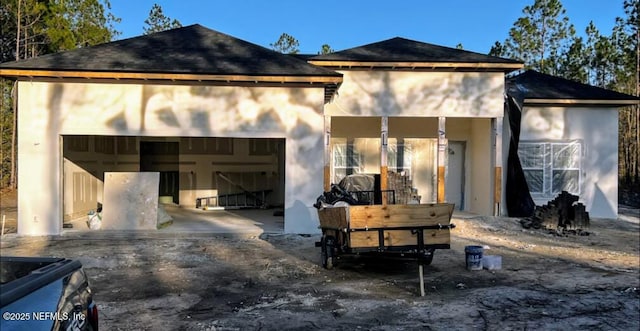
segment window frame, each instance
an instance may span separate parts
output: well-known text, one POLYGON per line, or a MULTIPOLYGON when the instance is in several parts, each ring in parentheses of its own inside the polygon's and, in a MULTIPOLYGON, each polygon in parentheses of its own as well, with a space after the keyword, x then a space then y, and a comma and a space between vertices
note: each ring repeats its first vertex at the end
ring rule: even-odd
POLYGON ((352 142, 346 142, 342 143, 335 143, 333 144, 331 161, 334 174, 333 181, 337 183, 339 174, 344 174, 344 176, 348 175, 348 170, 351 169, 352 173, 362 173, 363 165, 363 155, 355 148, 355 144, 352 142), (338 159, 343 160, 342 164, 338 164, 338 159), (351 148, 351 155, 349 155, 348 149, 351 148), (342 149, 343 153, 339 153, 342 149))
POLYGON ((521 141, 518 150, 518 155, 521 161, 523 173, 529 170, 542 170, 542 192, 535 191, 531 191, 531 184, 527 179, 527 183, 532 197, 551 197, 556 195, 564 189, 560 188, 557 192, 554 186, 554 173, 560 171, 577 171, 577 184, 576 191, 567 191, 570 193, 579 196, 582 192, 583 161, 584 153, 583 142, 580 140, 569 140, 567 141, 521 141), (577 167, 563 167, 555 165, 556 156, 562 149, 558 149, 559 146, 572 146, 577 146, 577 150, 572 153, 572 157, 576 157, 573 161, 577 167), (524 166, 530 162, 524 162, 527 155, 522 152, 524 146, 541 146, 542 151, 542 167, 524 166))

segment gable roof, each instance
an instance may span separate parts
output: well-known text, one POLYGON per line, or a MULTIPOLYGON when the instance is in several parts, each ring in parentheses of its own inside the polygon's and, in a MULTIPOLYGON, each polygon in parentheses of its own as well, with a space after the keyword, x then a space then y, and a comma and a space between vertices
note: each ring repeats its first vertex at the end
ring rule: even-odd
POLYGON ((523 62, 511 60, 458 49, 435 45, 398 37, 324 55, 320 55, 310 58, 309 62, 320 66, 344 68, 363 67, 374 67, 412 69, 450 69, 477 71, 512 71, 523 67, 523 62))
POLYGON ((524 99, 525 104, 570 105, 608 105, 612 106, 631 105, 640 103, 640 99, 634 96, 609 90, 542 73, 532 70, 527 71, 507 79, 507 89, 508 93, 521 95, 524 99))
POLYGON ((69 51, 46 55, 31 59, 0 64, 0 75, 7 76, 93 78, 197 80, 244 81, 301 82, 340 83, 342 75, 333 71, 308 64, 304 61, 195 24, 180 28, 69 51))

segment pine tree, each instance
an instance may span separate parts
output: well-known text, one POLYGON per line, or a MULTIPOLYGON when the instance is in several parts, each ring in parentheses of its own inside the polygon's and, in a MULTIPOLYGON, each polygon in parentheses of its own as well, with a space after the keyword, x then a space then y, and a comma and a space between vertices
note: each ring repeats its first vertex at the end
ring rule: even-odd
POLYGON ((503 44, 503 55, 512 58, 522 60, 527 68, 534 69, 541 72, 553 74, 557 73, 561 55, 565 52, 575 33, 575 28, 570 24, 565 10, 559 0, 536 0, 532 6, 526 6, 523 10, 524 16, 518 19, 509 32, 509 36, 503 44))
POLYGON ((581 37, 575 37, 573 41, 566 51, 562 55, 559 63, 558 74, 560 76, 571 80, 583 83, 588 83, 587 54, 583 40, 581 37))
POLYGON ((496 41, 488 53, 488 55, 493 56, 500 57, 504 57, 506 53, 506 51, 503 45, 498 41, 496 41))
MULTIPOLYGON (((19 61, 46 54, 110 41, 120 33, 113 26, 120 20, 110 13, 110 2, 106 0, 53 0, 49 1, 37 0, 3 0, 0 7, 1 49, 0 54, 2 62, 19 61)), ((12 82, 3 78, 0 82, 1 91, 0 96, 0 158, 2 162, 0 169, 0 187, 9 186, 16 187, 15 159, 16 139, 16 114, 13 107, 12 82)))
POLYGON ((154 4, 150 11, 149 16, 144 22, 147 25, 143 27, 143 34, 146 35, 154 33, 172 29, 182 27, 182 24, 178 20, 170 18, 164 15, 162 7, 158 4, 154 4))
POLYGON ((321 46, 321 50, 317 53, 320 54, 329 54, 334 52, 334 51, 329 44, 324 44, 321 46))
POLYGON ((276 51, 285 54, 299 54, 299 43, 297 39, 290 35, 286 33, 282 33, 278 40, 274 43, 270 44, 271 48, 276 51))
POLYGON ((49 6, 47 15, 45 19, 46 27, 46 32, 49 42, 46 44, 48 48, 47 52, 54 52, 90 46, 111 41, 120 33, 113 26, 121 20, 110 13, 110 1, 88 0, 67 0, 65 1, 52 1, 49 6))
POLYGON ((590 22, 585 31, 587 36, 587 43, 585 49, 585 62, 589 67, 589 84, 605 88, 613 88, 615 80, 614 74, 619 60, 619 53, 615 48, 612 42, 614 38, 601 35, 599 31, 595 26, 593 22, 590 22))
MULTIPOLYGON (((640 3, 636 0, 625 0, 623 5, 626 17, 618 19, 612 35, 613 43, 620 54, 618 67, 615 74, 616 86, 619 91, 640 96, 640 3)), ((637 105, 623 108, 619 112, 619 165, 621 184, 621 189, 631 188, 636 194, 640 193, 640 112, 637 105)))

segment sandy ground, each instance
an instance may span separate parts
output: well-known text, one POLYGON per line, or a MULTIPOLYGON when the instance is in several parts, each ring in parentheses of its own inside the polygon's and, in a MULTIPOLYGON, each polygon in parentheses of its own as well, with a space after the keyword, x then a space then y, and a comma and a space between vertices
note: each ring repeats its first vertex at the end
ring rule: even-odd
POLYGON ((524 230, 516 219, 485 217, 458 218, 453 220, 457 227, 452 232, 452 249, 436 251, 432 265, 425 267, 426 297, 419 297, 418 269, 416 263, 378 259, 340 259, 335 270, 325 270, 320 267, 319 249, 313 246, 320 236, 278 235, 226 235, 187 233, 79 233, 50 238, 5 236, 1 241, 2 255, 57 256, 78 259, 83 263, 100 309, 100 327, 104 330, 384 330, 640 330, 640 229, 637 209, 625 209, 619 221, 593 219, 589 235, 561 237, 538 230, 524 230), (502 270, 466 271, 465 245, 484 245, 486 254, 502 256, 502 270))

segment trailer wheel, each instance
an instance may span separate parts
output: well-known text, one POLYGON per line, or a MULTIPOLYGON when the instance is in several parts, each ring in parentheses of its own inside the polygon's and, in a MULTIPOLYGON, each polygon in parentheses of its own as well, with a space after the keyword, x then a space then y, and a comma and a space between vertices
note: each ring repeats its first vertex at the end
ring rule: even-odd
POLYGON ((323 268, 330 270, 334 267, 335 250, 334 243, 335 245, 335 240, 333 236, 323 236, 321 240, 321 254, 322 264, 323 268))
POLYGON ((432 263, 434 254, 435 253, 435 249, 431 248, 429 249, 427 249, 424 255, 421 259, 421 263, 424 265, 429 265, 432 263))

